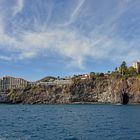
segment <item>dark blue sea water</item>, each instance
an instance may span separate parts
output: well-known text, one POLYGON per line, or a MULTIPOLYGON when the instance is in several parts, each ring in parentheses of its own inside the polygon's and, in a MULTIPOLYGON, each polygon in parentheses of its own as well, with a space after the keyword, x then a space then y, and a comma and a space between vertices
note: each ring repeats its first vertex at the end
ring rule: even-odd
POLYGON ((0 140, 140 140, 140 105, 126 105, 122 106, 108 105, 0 105, 0 140))

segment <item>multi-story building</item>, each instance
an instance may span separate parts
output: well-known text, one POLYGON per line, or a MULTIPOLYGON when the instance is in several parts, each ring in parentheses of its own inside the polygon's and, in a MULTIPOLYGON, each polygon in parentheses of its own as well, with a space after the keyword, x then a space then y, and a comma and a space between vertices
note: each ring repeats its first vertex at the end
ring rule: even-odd
POLYGON ((140 73, 140 62, 134 62, 132 66, 136 69, 137 73, 140 73))
POLYGON ((28 82, 25 80, 21 78, 16 78, 8 76, 6 76, 1 79, 0 80, 0 91, 4 91, 10 89, 23 88, 27 86, 28 82))

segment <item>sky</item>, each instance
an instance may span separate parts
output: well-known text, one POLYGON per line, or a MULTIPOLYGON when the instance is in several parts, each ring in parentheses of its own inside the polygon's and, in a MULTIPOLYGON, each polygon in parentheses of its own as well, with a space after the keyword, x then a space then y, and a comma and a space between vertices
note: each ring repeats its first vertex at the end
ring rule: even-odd
POLYGON ((126 61, 128 65, 131 65, 133 61, 140 61, 140 0, 0 0, 0 77, 7 76, 21 77, 33 81, 49 75, 64 77, 65 76, 71 76, 75 74, 94 72, 105 72, 114 70, 116 66, 119 66, 122 61, 126 61))

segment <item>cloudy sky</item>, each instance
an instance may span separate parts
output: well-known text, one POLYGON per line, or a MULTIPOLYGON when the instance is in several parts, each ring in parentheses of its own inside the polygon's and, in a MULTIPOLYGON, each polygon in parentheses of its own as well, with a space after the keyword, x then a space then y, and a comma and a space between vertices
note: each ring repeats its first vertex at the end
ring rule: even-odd
POLYGON ((80 73, 87 73, 93 71, 105 72, 109 70, 113 70, 117 66, 124 60, 130 65, 134 60, 140 60, 140 0, 0 0, 0 77, 8 75, 25 78, 29 80, 36 80, 48 75, 62 76, 80 73))

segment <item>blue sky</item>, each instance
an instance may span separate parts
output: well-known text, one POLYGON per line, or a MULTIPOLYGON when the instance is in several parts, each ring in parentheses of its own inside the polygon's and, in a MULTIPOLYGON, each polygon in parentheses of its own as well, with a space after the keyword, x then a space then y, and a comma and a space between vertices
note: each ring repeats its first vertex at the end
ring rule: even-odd
POLYGON ((92 71, 98 72, 107 72, 108 70, 112 70, 123 61, 126 61, 130 66, 133 61, 140 60, 140 0, 0 0, 0 77, 7 75, 18 77, 22 77, 29 80, 36 80, 48 75, 60 76, 71 75, 81 73, 88 73, 92 71))

